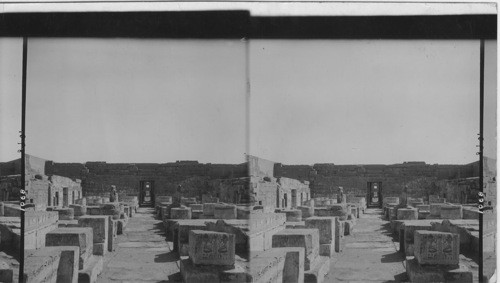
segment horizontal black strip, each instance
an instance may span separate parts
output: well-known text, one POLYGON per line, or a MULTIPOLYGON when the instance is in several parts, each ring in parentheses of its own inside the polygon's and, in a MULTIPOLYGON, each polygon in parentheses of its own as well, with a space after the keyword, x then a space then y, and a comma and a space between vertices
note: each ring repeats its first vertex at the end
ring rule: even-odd
POLYGON ((192 12, 119 12, 37 13, 17 13, 0 15, 0 36, 60 37, 119 37, 152 38, 242 38, 248 34, 249 20, 249 11, 194 11, 192 12))
POLYGON ((123 37, 146 38, 198 38, 202 39, 221 38, 304 39, 496 39, 497 27, 497 15, 457 15, 435 16, 352 16, 256 17, 252 17, 248 11, 196 11, 192 12, 108 12, 42 13, 8 13, 0 14, 0 36, 63 37, 123 37))
POLYGON ((355 16, 333 17, 256 17, 252 18, 251 38, 269 38, 302 39, 321 38, 352 39, 482 39, 495 39, 497 35, 496 15, 454 15, 450 16, 355 16))

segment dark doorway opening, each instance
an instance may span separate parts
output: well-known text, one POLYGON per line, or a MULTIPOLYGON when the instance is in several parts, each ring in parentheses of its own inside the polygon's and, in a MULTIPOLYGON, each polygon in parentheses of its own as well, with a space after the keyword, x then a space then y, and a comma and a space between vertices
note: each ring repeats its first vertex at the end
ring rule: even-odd
POLYGON ((382 182, 368 182, 367 185, 367 197, 366 202, 367 200, 367 206, 372 207, 382 207, 382 182))
POLYGON ((139 200, 139 205, 142 206, 154 207, 154 181, 140 181, 139 200))

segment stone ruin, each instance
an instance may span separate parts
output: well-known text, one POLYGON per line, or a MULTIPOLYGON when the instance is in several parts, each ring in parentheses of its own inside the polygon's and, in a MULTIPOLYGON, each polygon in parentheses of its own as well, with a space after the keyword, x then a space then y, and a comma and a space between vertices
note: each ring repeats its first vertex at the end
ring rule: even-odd
MULTIPOLYGON (((326 275, 335 271, 330 269, 332 264, 346 249, 344 241, 354 233, 354 228, 369 206, 363 189, 353 189, 352 182, 346 185, 323 177, 332 168, 325 165, 315 165, 321 175, 314 173, 303 174, 303 167, 288 167, 258 158, 249 156, 247 176, 224 175, 223 179, 210 179, 186 177, 183 181, 178 178, 164 190, 160 185, 163 181, 159 179, 152 197, 155 214, 163 223, 166 241, 171 242, 180 264, 180 274, 184 282, 324 282, 326 275), (188 189, 177 195, 173 184, 187 188, 194 184, 200 187, 199 191, 188 189), (328 181, 329 190, 318 189, 328 181)), ((87 163, 83 169, 80 165, 58 167, 56 163, 45 162, 51 173, 58 172, 67 176, 46 175, 42 165, 36 167, 27 186, 28 193, 33 202, 26 213, 25 254, 25 282, 51 281, 58 282, 95 282, 103 267, 103 256, 115 250, 117 236, 123 232, 130 217, 134 216, 139 206, 138 191, 131 192, 122 181, 117 183, 112 197, 108 180, 96 186, 97 180, 106 174, 105 163, 87 163), (74 177, 80 174, 84 181, 74 177)), ((460 252, 478 252, 478 211, 465 204, 447 202, 448 190, 438 190, 438 194, 422 196, 412 187, 399 196, 388 194, 382 200, 382 211, 399 243, 399 250, 406 255, 408 279, 415 282, 454 278, 460 282, 471 282, 472 274, 461 262, 460 252)), ((142 174, 142 166, 121 168, 121 176, 130 183, 137 182, 126 174, 142 174)), ((207 174, 208 168, 188 161, 174 166, 187 166, 192 174, 207 174)), ((155 173, 172 172, 165 167, 155 173)))

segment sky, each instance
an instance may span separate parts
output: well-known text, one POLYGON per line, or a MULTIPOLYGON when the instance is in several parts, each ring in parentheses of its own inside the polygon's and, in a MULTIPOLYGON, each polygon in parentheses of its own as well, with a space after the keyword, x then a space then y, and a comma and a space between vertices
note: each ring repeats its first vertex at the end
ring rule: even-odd
MULTIPOLYGON (((246 124, 246 73, 245 44, 238 40, 208 40, 52 39, 30 39, 28 51, 27 118, 27 153, 58 162, 82 162, 89 161, 161 163, 183 160, 197 160, 204 163, 242 163, 246 153, 286 164, 334 163, 339 164, 391 164, 409 161, 445 164, 463 164, 476 161, 477 134, 479 130, 479 41, 301 40, 251 40, 249 44, 250 124, 246 124), (251 137, 246 137, 248 126, 251 137)), ((17 148, 20 112, 21 39, 0 39, 0 134, 3 143, 0 149, 0 162, 18 158, 17 148)), ((496 85, 496 64, 486 64, 486 94, 494 92, 496 85)), ((493 53, 496 62, 495 48, 487 44, 487 58, 493 53)), ((484 126, 494 129, 492 122, 484 126)))
POLYGON ((276 40, 254 40, 251 46, 251 84, 250 151, 255 155, 271 160, 289 164, 333 163, 338 164, 392 164, 407 161, 424 161, 431 164, 464 164, 478 160, 476 155, 479 129, 479 41, 369 40, 310 40, 306 41, 276 40))

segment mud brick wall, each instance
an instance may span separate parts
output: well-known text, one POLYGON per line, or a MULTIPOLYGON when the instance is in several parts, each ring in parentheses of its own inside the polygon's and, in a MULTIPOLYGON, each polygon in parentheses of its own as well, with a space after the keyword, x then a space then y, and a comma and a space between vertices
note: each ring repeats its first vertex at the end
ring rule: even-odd
MULTIPOLYGON (((329 197, 332 193, 332 189, 336 189, 340 186, 344 187, 344 192, 349 194, 362 195, 366 194, 367 182, 382 182, 382 197, 396 196, 400 196, 401 191, 405 185, 411 185, 414 187, 420 183, 429 184, 437 180, 448 180, 462 178, 466 178, 478 176, 478 162, 464 165, 440 165, 436 164, 432 165, 421 162, 407 162, 402 164, 386 165, 341 165, 329 164, 299 165, 287 165, 276 163, 274 169, 275 177, 285 177, 300 180, 306 180, 310 182, 312 197, 329 197), (427 182, 420 182, 423 178, 427 182)), ((424 197, 428 190, 426 186, 410 191, 409 196, 420 197, 424 197)))
POLYGON ((154 181, 154 195, 173 195, 180 184, 183 189, 183 196, 188 197, 201 197, 204 192, 215 196, 224 185, 211 183, 212 180, 225 179, 236 179, 248 176, 248 166, 244 164, 203 164, 196 161, 180 161, 162 164, 150 163, 122 163, 88 162, 84 164, 74 163, 57 163, 50 161, 45 164, 46 173, 81 179, 84 196, 98 196, 109 197, 110 185, 116 185, 118 196, 139 195, 140 181, 154 181))

